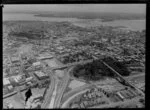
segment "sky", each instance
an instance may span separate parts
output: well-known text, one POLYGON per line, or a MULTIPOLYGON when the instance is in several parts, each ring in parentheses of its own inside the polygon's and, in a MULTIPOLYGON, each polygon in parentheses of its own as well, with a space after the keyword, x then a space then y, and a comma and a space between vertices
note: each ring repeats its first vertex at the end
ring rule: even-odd
POLYGON ((46 4, 42 5, 44 4, 38 5, 39 4, 29 5, 22 5, 18 4, 20 5, 4 5, 3 11, 6 12, 24 12, 28 11, 26 12, 39 11, 48 11, 65 12, 112 12, 121 13, 119 12, 128 13, 145 13, 146 11, 146 5, 144 4, 46 4))

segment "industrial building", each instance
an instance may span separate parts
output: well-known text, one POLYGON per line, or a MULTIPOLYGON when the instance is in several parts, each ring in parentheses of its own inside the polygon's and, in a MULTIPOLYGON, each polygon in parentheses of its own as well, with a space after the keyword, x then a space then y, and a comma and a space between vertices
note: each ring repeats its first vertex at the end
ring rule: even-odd
POLYGON ((37 79, 42 80, 48 78, 49 78, 49 76, 43 72, 41 71, 35 71, 34 74, 37 78, 37 79))

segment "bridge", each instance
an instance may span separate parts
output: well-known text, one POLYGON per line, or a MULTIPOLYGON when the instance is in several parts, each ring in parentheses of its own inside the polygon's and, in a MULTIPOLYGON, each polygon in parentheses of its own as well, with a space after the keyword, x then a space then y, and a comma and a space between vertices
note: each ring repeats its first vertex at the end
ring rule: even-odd
POLYGON ((122 76, 115 70, 106 63, 104 62, 102 63, 115 73, 118 77, 119 82, 124 83, 129 86, 133 88, 138 91, 139 91, 139 93, 143 96, 145 96, 145 93, 141 90, 132 84, 128 82, 125 78, 122 77, 124 76, 122 76))
MULTIPOLYGON (((108 68, 114 72, 114 74, 116 74, 118 76, 120 84, 121 83, 126 82, 124 83, 131 87, 138 91, 139 91, 139 93, 143 96, 144 96, 146 95, 142 92, 144 91, 142 91, 138 88, 132 84, 130 83, 124 78, 115 70, 106 63, 102 61, 103 64, 108 68)), ((91 60, 89 60, 77 62, 71 63, 64 65, 63 65, 56 67, 50 67, 52 68, 49 67, 48 69, 52 70, 50 71, 55 70, 62 69, 73 66, 81 64, 84 64, 89 63, 93 61, 93 59, 91 60)), ((43 108, 45 108, 48 104, 51 98, 52 92, 54 88, 54 83, 51 85, 50 85, 49 89, 46 96, 45 95, 46 99, 43 104, 42 107, 43 108)), ((65 80, 63 81, 65 81, 63 86, 61 90, 61 95, 60 93, 59 97, 56 102, 55 101, 55 107, 59 107, 60 102, 62 97, 63 92, 65 89, 67 83, 67 79, 65 80), (57 102, 58 105, 56 105, 56 103, 57 102)))
MULTIPOLYGON (((144 96, 145 95, 143 91, 142 91, 138 88, 132 84, 128 82, 125 78, 122 77, 124 76, 122 76, 115 70, 111 67, 105 62, 102 61, 104 65, 114 72, 118 77, 118 80, 122 83, 126 83, 124 84, 128 85, 133 88, 137 90, 138 92, 139 90, 139 93, 142 93, 140 94, 144 96)), ((89 63, 93 61, 93 59, 88 60, 84 61, 83 61, 71 63, 66 64, 68 65, 63 65, 58 67, 48 68, 52 70, 57 70, 62 69, 73 66, 81 64, 84 64, 89 63)))

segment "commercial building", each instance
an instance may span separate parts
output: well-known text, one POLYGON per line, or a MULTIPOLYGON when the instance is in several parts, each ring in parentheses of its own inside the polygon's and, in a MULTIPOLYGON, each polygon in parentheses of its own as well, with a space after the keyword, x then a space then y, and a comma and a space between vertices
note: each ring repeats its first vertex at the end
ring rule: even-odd
POLYGON ((34 74, 37 78, 37 79, 42 80, 48 78, 49 78, 49 76, 43 72, 41 71, 35 71, 34 74))
POLYGON ((37 66, 41 65, 41 62, 34 62, 32 65, 36 67, 37 66))
POLYGON ((9 78, 4 78, 3 81, 3 95, 5 95, 13 91, 14 89, 14 88, 11 84, 11 82, 9 78))
POLYGON ((13 77, 16 82, 18 83, 24 81, 25 81, 25 79, 23 75, 18 75, 13 77))
POLYGON ((117 92, 117 95, 123 100, 126 98, 123 96, 122 95, 120 92, 117 92))
POLYGON ((15 88, 11 85, 10 86, 9 84, 8 89, 11 93, 14 89, 15 88))
POLYGON ((3 86, 7 86, 11 84, 10 80, 8 79, 10 78, 3 78, 3 86))
POLYGON ((20 61, 20 60, 19 56, 12 56, 11 58, 11 62, 14 63, 16 63, 20 61))
POLYGON ((42 53, 44 54, 40 54, 38 58, 37 56, 37 59, 42 60, 49 59, 53 58, 53 56, 47 53, 42 53))
POLYGON ((41 69, 43 67, 42 63, 38 61, 38 62, 33 63, 32 65, 35 69, 36 70, 41 69))
POLYGON ((26 80, 25 75, 18 75, 10 77, 10 81, 13 86, 16 86, 24 84, 26 80))
POLYGON ((34 78, 31 76, 27 78, 26 77, 26 82, 30 81, 34 78))

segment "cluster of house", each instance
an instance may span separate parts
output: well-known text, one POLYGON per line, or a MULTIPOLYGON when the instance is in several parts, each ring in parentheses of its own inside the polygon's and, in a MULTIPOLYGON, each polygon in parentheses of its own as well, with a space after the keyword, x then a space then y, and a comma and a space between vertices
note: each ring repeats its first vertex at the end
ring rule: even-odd
POLYGON ((91 107, 96 105, 100 105, 107 104, 109 103, 105 97, 104 95, 108 93, 103 89, 101 88, 93 88, 89 90, 85 92, 85 93, 81 95, 80 100, 79 102, 76 102, 72 104, 71 108, 84 108, 91 107))
POLYGON ((71 106, 71 108, 85 108, 94 106, 99 105, 109 104, 108 100, 112 102, 112 103, 120 101, 125 101, 123 100, 131 99, 137 96, 138 94, 138 92, 132 89, 124 89, 119 91, 113 92, 108 91, 101 88, 93 88, 89 90, 88 91, 81 95, 80 100, 72 103, 71 106))
POLYGON ((14 92, 14 90, 17 88, 15 87, 21 86, 25 84, 29 84, 30 80, 31 82, 33 78, 31 75, 30 77, 26 78, 24 74, 23 75, 19 74, 19 75, 12 76, 7 78, 3 78, 3 95, 5 95, 9 93, 14 92))
MULTIPOLYGON (((43 70, 45 70, 44 66, 44 62, 43 64, 40 60, 38 61, 36 61, 32 63, 29 67, 25 69, 25 73, 27 76, 31 76, 35 79, 35 83, 39 84, 38 85, 38 87, 45 87, 46 85, 45 86, 46 82, 48 85, 50 81, 48 73, 45 73, 47 72, 43 70)), ((40 56, 38 57, 42 59, 44 59, 40 57, 40 56)), ((43 57, 45 58, 46 58, 48 57, 43 57)))
POLYGON ((47 73, 42 70, 43 65, 44 64, 39 61, 32 61, 34 62, 26 60, 25 61, 26 57, 24 57, 18 58, 20 57, 12 58, 11 56, 11 64, 10 69, 12 74, 8 76, 3 78, 3 94, 5 95, 9 95, 10 92, 10 94, 12 93, 17 91, 15 91, 18 86, 22 88, 22 90, 25 90, 29 85, 32 86, 37 85, 38 83, 38 87, 43 87, 46 85, 44 84, 49 84, 50 81, 49 76, 47 73), (20 59, 22 59, 22 64, 21 63, 20 59), (23 62, 24 59, 25 62, 23 62))
POLYGON ((70 63, 77 62, 85 60, 92 59, 92 56, 89 55, 84 52, 78 52, 73 54, 69 54, 65 56, 64 56, 58 60, 62 61, 61 62, 65 64, 70 63))
POLYGON ((131 89, 125 90, 127 89, 116 92, 116 95, 119 96, 119 97, 121 100, 122 101, 129 99, 131 99, 139 95, 138 91, 131 89))

